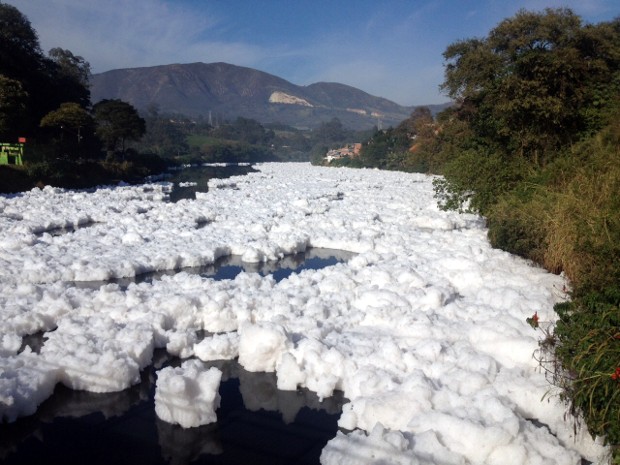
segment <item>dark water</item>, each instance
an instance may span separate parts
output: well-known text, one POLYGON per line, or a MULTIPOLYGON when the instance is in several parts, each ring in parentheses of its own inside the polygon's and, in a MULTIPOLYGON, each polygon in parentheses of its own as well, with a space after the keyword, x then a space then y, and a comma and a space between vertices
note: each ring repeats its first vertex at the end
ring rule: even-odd
POLYGON ((304 270, 316 270, 347 261, 355 255, 350 252, 330 249, 310 248, 304 252, 286 256, 279 260, 259 263, 250 263, 242 262, 240 256, 228 256, 220 258, 214 265, 196 268, 184 268, 180 270, 171 270, 141 275, 131 280, 137 282, 149 282, 164 275, 172 275, 180 271, 197 274, 217 280, 233 279, 242 272, 257 273, 263 276, 271 275, 277 283, 293 274, 298 273, 304 270))
POLYGON ((4 464, 190 464, 318 464, 321 450, 329 440, 335 436, 344 398, 339 393, 321 402, 309 390, 277 391, 275 373, 251 373, 244 370, 235 362, 214 362, 224 373, 220 387, 221 403, 217 413, 218 423, 187 429, 157 419, 154 408, 155 371, 169 365, 178 365, 182 361, 169 358, 165 352, 159 352, 154 364, 143 372, 140 384, 122 392, 105 394, 72 391, 62 386, 57 387, 52 397, 42 404, 34 416, 23 418, 10 425, 0 425, 0 461, 4 464))
POLYGON ((166 270, 143 274, 129 278, 119 278, 106 281, 94 281, 74 282, 75 286, 96 289, 111 282, 119 284, 121 288, 125 288, 132 283, 152 282, 165 276, 171 276, 180 272, 195 274, 217 280, 233 279, 242 272, 258 273, 264 276, 271 275, 277 283, 295 273, 299 273, 304 270, 317 270, 345 262, 353 257, 355 253, 334 249, 310 248, 303 252, 292 255, 288 255, 277 261, 272 261, 257 263, 247 263, 242 261, 240 256, 235 255, 222 257, 212 265, 201 267, 189 267, 173 270, 166 270))
MULTIPOLYGON (((61 385, 57 386, 52 397, 42 404, 36 414, 7 425, 0 425, 0 464, 234 464, 299 464, 318 465, 321 449, 336 435, 344 398, 340 392, 321 402, 315 394, 305 389, 294 391, 278 391, 275 373, 249 373, 234 361, 210 362, 207 366, 216 366, 224 372, 220 387, 221 403, 217 413, 218 423, 186 429, 163 422, 157 418, 154 408, 155 372, 166 366, 179 366, 182 361, 169 355, 163 350, 157 350, 153 364, 143 371, 140 384, 119 393, 101 394, 70 390, 61 385)), ((310 249, 305 253, 289 256, 277 262, 248 265, 233 257, 224 258, 214 266, 191 271, 217 279, 231 279, 242 271, 273 275, 278 281, 304 269, 321 269, 349 259, 352 254, 324 249, 310 249)), ((44 343, 44 334, 24 338, 24 343, 36 350, 44 343)), ((156 279, 161 275, 150 275, 139 278, 143 280, 156 279)))
POLYGON ((174 188, 170 194, 170 202, 176 202, 182 199, 195 199, 195 192, 208 192, 208 181, 213 178, 222 179, 234 176, 244 175, 257 170, 250 166, 244 166, 230 165, 228 166, 201 166, 171 171, 165 180, 174 184, 174 188), (196 185, 186 186, 179 186, 185 183, 191 183, 196 185))

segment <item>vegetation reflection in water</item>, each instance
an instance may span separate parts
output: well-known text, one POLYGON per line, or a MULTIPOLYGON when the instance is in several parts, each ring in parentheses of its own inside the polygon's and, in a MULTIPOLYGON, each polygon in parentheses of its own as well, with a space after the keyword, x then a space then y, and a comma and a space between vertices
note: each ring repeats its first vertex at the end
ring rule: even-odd
MULTIPOLYGON (((0 462, 8 464, 79 464, 85 463, 94 464, 165 464, 205 463, 214 464, 318 464, 321 450, 338 430, 337 422, 345 399, 339 391, 321 402, 314 392, 304 389, 293 391, 279 391, 275 373, 252 373, 245 370, 235 361, 208 362, 206 366, 217 366, 223 373, 220 389, 221 403, 217 413, 218 423, 187 429, 166 423, 157 418, 154 410, 155 372, 167 366, 179 366, 183 361, 157 349, 151 365, 142 372, 140 384, 121 392, 102 394, 71 390, 61 385, 57 386, 52 397, 43 403, 35 414, 8 425, 0 425, 0 462)), ((273 275, 277 282, 305 269, 320 269, 349 259, 354 254, 328 249, 310 249, 305 253, 288 256, 280 261, 248 265, 235 256, 222 258, 214 266, 188 270, 215 279, 232 279, 242 271, 273 275)), ((37 352, 45 340, 45 333, 24 338, 24 343, 37 352)), ((161 273, 140 276, 139 281, 148 281, 162 277, 161 273)))

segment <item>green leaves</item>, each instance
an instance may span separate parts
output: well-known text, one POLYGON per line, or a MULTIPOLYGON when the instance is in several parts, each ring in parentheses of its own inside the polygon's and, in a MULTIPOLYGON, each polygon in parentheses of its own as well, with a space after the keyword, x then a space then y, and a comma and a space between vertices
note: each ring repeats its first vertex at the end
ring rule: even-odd
MULTIPOLYGON (((617 446, 620 442, 620 385, 618 381, 618 369, 620 361, 620 340, 617 336, 620 323, 620 288, 607 288, 603 293, 585 295, 569 303, 558 304, 555 308, 560 317, 555 331, 559 343, 556 350, 556 354, 565 370, 572 378, 563 386, 570 401, 572 410, 584 413, 590 434, 604 437, 607 443, 617 446)), ((616 450, 616 461, 620 458, 616 450)))
POLYGON ((0 140, 14 140, 18 134, 19 128, 24 119, 28 95, 19 81, 8 78, 0 74, 0 140))
POLYGON ((40 125, 43 127, 67 127, 76 131, 80 128, 92 125, 92 118, 88 112, 82 108, 79 104, 71 102, 62 103, 58 109, 51 112, 42 118, 40 125))
POLYGON ((619 59, 620 27, 604 23, 598 26, 582 27, 580 18, 569 9, 548 9, 541 13, 521 11, 513 17, 503 21, 489 33, 488 38, 463 40, 450 45, 444 54, 446 60, 445 79, 441 89, 462 105, 461 117, 467 119, 479 136, 486 138, 491 143, 498 143, 515 155, 522 156, 538 165, 545 165, 558 150, 580 139, 584 133, 592 131, 592 123, 601 120, 594 114, 618 87, 613 80, 617 76, 619 59), (586 113, 583 108, 597 108, 586 113))
MULTIPOLYGON (((19 135, 36 139, 41 142, 48 132, 40 129, 40 122, 43 117, 66 102, 76 102, 86 109, 90 104, 90 92, 88 86, 89 65, 83 58, 74 56, 71 52, 57 48, 51 50, 49 58, 42 54, 36 32, 26 17, 13 6, 0 2, 0 75, 19 83, 21 90, 27 94, 27 99, 22 99, 19 106, 3 106, 2 110, 14 127, 3 137, 19 135)), ((6 81, 0 85, 6 88, 6 81)))
POLYGON ((119 149, 125 152, 125 144, 126 140, 138 140, 143 136, 146 130, 145 121, 138 114, 135 108, 129 103, 114 99, 115 100, 102 100, 93 107, 94 118, 97 126, 96 133, 106 145, 108 151, 113 151, 119 149))

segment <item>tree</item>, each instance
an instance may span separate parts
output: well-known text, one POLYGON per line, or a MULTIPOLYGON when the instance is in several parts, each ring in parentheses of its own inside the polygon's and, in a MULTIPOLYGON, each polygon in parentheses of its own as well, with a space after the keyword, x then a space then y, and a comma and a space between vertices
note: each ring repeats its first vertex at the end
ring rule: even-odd
POLYGON ((16 8, 0 2, 0 73, 3 77, 2 86, 4 95, 2 105, 2 111, 5 121, 10 122, 12 127, 27 136, 29 128, 38 125, 39 117, 35 119, 27 117, 33 113, 37 98, 41 94, 44 65, 44 58, 40 48, 37 35, 27 18, 16 8), (15 97, 10 97, 8 92, 16 92, 15 97), (13 100, 12 104, 8 100, 13 100))
POLYGON ((9 78, 0 74, 0 140, 7 141, 13 140, 19 135, 18 133, 24 121, 28 95, 24 90, 20 82, 9 78))
POLYGON ((56 86, 63 97, 68 101, 79 102, 84 108, 90 105, 90 97, 89 82, 91 73, 90 70, 90 65, 85 59, 80 56, 75 56, 71 51, 59 48, 54 48, 49 51, 49 58, 51 59, 50 70, 56 82, 56 86))
POLYGON ((396 132, 403 135, 405 139, 414 139, 418 134, 422 130, 429 126, 433 126, 433 117, 429 107, 416 107, 409 117, 401 122, 395 129, 396 132))
POLYGON ((93 108, 93 113, 96 126, 96 133, 110 153, 120 149, 123 154, 125 151, 125 143, 129 140, 138 140, 145 134, 146 128, 144 119, 140 117, 136 109, 129 103, 116 99, 108 100, 108 99, 98 102, 93 108))
POLYGON ((52 61, 58 65, 61 74, 87 87, 89 83, 91 73, 90 70, 90 65, 83 57, 74 55, 71 51, 57 47, 50 50, 48 54, 52 61))
POLYGON ((66 127, 77 131, 80 128, 88 126, 92 123, 92 117, 79 104, 72 102, 62 103, 58 109, 49 113, 42 119, 41 124, 42 127, 50 126, 61 127, 66 127))
POLYGON ((64 139, 64 132, 68 131, 75 136, 78 144, 83 136, 81 131, 92 126, 93 120, 89 113, 78 104, 73 102, 62 103, 58 109, 51 112, 44 116, 40 124, 41 127, 56 127, 61 129, 64 139))
POLYGON ((0 3, 0 72, 10 78, 20 80, 37 65, 43 58, 37 35, 27 18, 16 8, 8 4, 0 3))
POLYGON ((389 128, 386 130, 378 130, 362 147, 360 157, 363 166, 377 168, 385 168, 387 165, 387 159, 389 154, 393 152, 393 128, 389 128))
POLYGON ((313 145, 320 144, 326 144, 331 146, 335 143, 339 144, 347 142, 351 135, 351 131, 346 129, 338 118, 334 117, 328 122, 322 122, 319 127, 312 131, 312 137, 313 145))
POLYGON ((582 27, 580 18, 568 9, 547 9, 542 13, 520 11, 514 17, 504 20, 484 39, 471 39, 457 42, 449 46, 444 54, 446 61, 445 80, 441 88, 460 105, 459 118, 468 121, 478 136, 512 153, 523 157, 536 165, 544 165, 557 150, 576 141, 585 133, 593 130, 590 118, 583 113, 583 108, 592 108, 593 101, 600 99, 595 90, 606 92, 614 81, 613 66, 607 65, 618 58, 617 44, 620 39, 619 30, 612 27, 582 27))
POLYGON ((42 118, 51 111, 57 109, 63 102, 76 102, 86 109, 90 104, 90 93, 88 87, 88 79, 84 77, 89 71, 89 65, 80 57, 75 57, 69 50, 52 49, 50 58, 46 57, 41 51, 37 35, 27 18, 13 6, 0 3, 0 73, 7 78, 18 82, 28 98, 22 101, 26 106, 19 124, 20 135, 36 136, 39 131, 39 124, 42 118))
POLYGON ((145 151, 154 153, 160 156, 168 156, 184 154, 189 152, 189 147, 186 141, 186 135, 179 127, 180 125, 174 123, 169 118, 163 117, 158 114, 158 108, 155 106, 151 106, 146 117, 146 132, 140 143, 140 148, 145 151))

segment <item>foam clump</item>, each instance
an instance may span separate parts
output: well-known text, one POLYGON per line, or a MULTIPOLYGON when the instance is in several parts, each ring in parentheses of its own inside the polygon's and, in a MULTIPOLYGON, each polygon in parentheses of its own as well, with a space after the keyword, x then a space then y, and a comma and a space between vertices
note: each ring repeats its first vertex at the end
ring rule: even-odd
POLYGON ((220 396, 218 391, 222 373, 219 369, 212 367, 207 370, 205 366, 200 360, 188 360, 179 367, 167 367, 157 372, 157 377, 155 395, 155 412, 160 419, 169 423, 178 424, 184 428, 189 428, 212 423, 217 421, 216 410, 220 404, 220 396))
POLYGON ((121 323, 102 315, 80 316, 74 315, 61 320, 57 329, 49 334, 39 356, 50 365, 57 367, 60 382, 73 389, 100 393, 121 391, 139 382, 140 372, 151 360, 154 347, 153 333, 147 326, 137 323, 121 323))
POLYGON ((347 435, 339 431, 336 437, 328 443, 321 453, 320 461, 322 465, 382 465, 386 464, 397 465, 421 465, 426 463, 416 459, 411 450, 410 441, 400 432, 387 430, 378 422, 369 434, 362 431, 355 431, 347 435))
POLYGON ((194 352, 196 357, 203 361, 226 360, 231 360, 235 358, 239 355, 239 335, 235 332, 230 333, 216 334, 205 338, 200 342, 194 345, 194 352))
POLYGON ((247 371, 254 372, 262 371, 267 372, 271 372, 275 371, 276 365, 288 346, 288 339, 285 330, 279 325, 271 323, 252 324, 248 323, 241 327, 239 333, 240 337, 239 342, 239 364, 244 367, 247 371))
POLYGON ((18 355, 5 358, 0 357, 0 423, 14 421, 19 417, 34 414, 41 403, 51 395, 58 380, 59 374, 57 369, 26 349, 25 351, 18 355))

